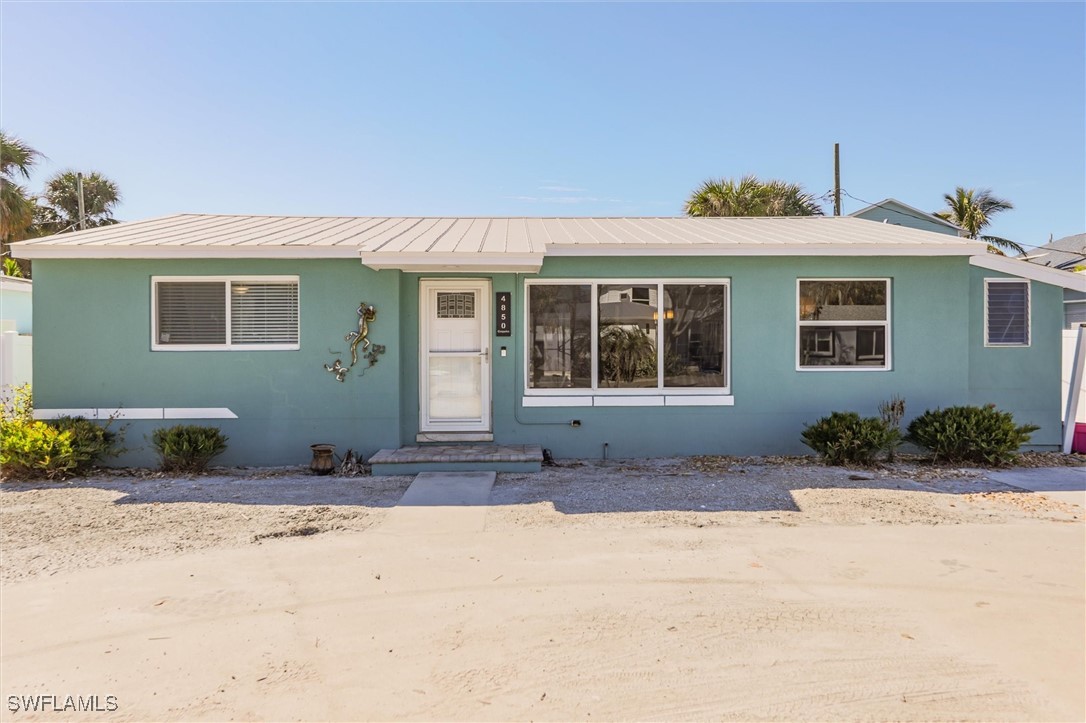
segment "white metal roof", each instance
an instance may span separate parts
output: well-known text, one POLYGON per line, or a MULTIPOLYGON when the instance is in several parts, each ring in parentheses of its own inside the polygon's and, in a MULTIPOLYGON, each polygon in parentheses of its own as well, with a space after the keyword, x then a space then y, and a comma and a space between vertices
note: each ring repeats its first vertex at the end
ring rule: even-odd
POLYGON ((717 218, 662 218, 322 217, 181 214, 29 240, 12 245, 14 255, 23 258, 291 258, 342 257, 359 258, 369 267, 432 270, 458 268, 516 271, 538 271, 544 256, 687 255, 971 255, 983 252, 984 244, 951 236, 848 217, 717 218))
POLYGON ((1086 274, 1078 273, 1045 266, 1018 259, 991 253, 986 253, 970 257, 970 263, 975 266, 1045 283, 1075 291, 1086 292, 1086 274))

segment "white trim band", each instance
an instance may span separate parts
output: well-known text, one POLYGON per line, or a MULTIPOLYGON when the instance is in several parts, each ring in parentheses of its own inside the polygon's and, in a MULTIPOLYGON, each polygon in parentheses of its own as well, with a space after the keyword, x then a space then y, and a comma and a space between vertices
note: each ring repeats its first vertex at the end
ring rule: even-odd
POLYGON ((238 419, 237 415, 228 408, 125 408, 68 408, 34 409, 34 419, 48 420, 68 416, 99 420, 118 419, 128 420, 137 419, 238 419))
POLYGON ((734 406, 734 395, 649 395, 627 396, 580 395, 578 396, 523 396, 521 402, 523 407, 528 408, 598 407, 663 407, 720 406, 734 406))

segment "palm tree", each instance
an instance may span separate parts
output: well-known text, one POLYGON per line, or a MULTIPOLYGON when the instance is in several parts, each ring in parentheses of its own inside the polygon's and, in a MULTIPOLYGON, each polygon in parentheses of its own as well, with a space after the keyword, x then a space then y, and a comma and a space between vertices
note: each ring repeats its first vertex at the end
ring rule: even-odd
MULTIPOLYGON (((51 234, 79 229, 79 195, 77 174, 73 171, 64 171, 53 176, 47 183, 42 198, 44 202, 37 215, 37 225, 51 234)), ((83 176, 84 217, 86 227, 91 228, 119 223, 113 216, 113 210, 120 200, 120 194, 116 183, 96 172, 83 176)))
POLYGON ((20 239, 33 222, 35 200, 17 180, 29 180, 30 171, 40 157, 40 153, 18 138, 0 130, 0 241, 7 242, 20 239))
POLYGON ((1009 201, 994 196, 991 189, 968 189, 958 186, 953 194, 945 194, 944 198, 947 208, 941 211, 935 211, 933 215, 955 224, 966 231, 968 238, 982 240, 989 244, 989 251, 1003 255, 1000 247, 1010 250, 1019 255, 1025 255, 1025 249, 1017 243, 1004 238, 982 234, 983 229, 990 224, 992 216, 1000 212, 1013 209, 1013 204, 1009 201))
POLYGON ((763 181, 752 175, 747 175, 737 181, 733 179, 709 179, 693 192, 684 205, 684 213, 689 216, 700 217, 743 216, 804 216, 823 215, 823 211, 813 195, 805 192, 800 185, 778 180, 763 181))

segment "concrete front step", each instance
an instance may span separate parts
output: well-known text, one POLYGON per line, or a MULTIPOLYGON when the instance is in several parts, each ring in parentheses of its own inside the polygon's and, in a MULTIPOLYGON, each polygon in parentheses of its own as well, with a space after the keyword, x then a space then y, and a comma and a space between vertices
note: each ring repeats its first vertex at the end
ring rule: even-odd
POLYGON ((416 474, 424 472, 492 471, 499 472, 540 472, 543 458, 541 446, 536 445, 458 444, 444 445, 407 446, 395 450, 382 448, 368 460, 373 475, 389 475, 416 474))

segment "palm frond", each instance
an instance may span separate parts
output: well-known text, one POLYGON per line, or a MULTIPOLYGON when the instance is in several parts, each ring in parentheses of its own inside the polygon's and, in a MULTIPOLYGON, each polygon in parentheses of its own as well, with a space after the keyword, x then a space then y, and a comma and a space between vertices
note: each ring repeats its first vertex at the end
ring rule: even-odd
POLYGON ((1016 242, 1000 237, 985 235, 978 239, 1000 249, 1006 249, 1011 251, 1020 256, 1026 254, 1025 248, 1016 242))

